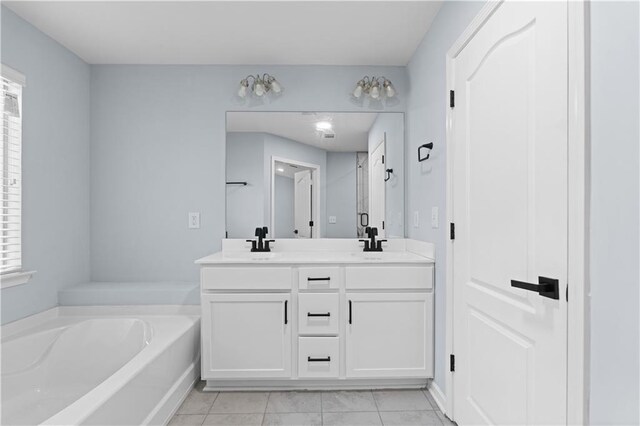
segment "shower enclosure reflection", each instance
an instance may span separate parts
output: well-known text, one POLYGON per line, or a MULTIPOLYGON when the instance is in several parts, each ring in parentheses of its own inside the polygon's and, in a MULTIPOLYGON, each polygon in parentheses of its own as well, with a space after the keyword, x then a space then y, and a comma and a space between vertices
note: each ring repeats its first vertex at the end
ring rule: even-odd
POLYGON ((366 226, 377 226, 381 236, 388 238, 404 237, 404 118, 402 113, 257 112, 227 112, 226 164, 227 185, 226 208, 226 230, 228 238, 251 238, 256 227, 269 226, 270 238, 363 238, 366 226))

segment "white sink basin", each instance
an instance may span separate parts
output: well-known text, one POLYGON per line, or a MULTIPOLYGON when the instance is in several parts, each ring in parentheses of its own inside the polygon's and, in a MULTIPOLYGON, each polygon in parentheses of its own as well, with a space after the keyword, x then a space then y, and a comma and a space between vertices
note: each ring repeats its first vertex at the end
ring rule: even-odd
POLYGON ((225 252, 223 256, 225 258, 233 260, 244 260, 263 261, 272 260, 275 258, 280 257, 280 253, 268 252, 225 252))

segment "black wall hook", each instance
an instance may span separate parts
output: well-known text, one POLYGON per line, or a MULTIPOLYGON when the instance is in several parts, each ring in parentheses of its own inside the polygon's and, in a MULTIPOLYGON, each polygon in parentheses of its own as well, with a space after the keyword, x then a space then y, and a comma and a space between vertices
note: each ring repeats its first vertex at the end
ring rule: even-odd
POLYGON ((393 175, 393 169, 386 169, 387 177, 385 178, 385 182, 389 180, 390 180, 391 176, 392 173, 393 175))
POLYGON ((433 149, 433 143, 427 143, 418 147, 418 161, 421 162, 426 160, 429 159, 431 150, 433 149), (428 151, 426 157, 422 157, 421 154, 421 150, 424 149, 428 149, 428 151))

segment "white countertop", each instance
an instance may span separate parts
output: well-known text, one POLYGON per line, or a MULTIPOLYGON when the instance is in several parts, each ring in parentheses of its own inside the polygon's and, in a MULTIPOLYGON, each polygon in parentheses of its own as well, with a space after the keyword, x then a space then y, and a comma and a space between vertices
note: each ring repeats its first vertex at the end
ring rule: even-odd
POLYGON ((197 260, 196 264, 204 265, 223 264, 338 264, 408 264, 415 263, 430 264, 434 263, 433 245, 429 243, 403 239, 390 240, 389 247, 382 252, 364 252, 358 247, 357 240, 322 240, 277 240, 271 252, 251 252, 247 243, 243 240, 223 240, 223 250, 197 260))

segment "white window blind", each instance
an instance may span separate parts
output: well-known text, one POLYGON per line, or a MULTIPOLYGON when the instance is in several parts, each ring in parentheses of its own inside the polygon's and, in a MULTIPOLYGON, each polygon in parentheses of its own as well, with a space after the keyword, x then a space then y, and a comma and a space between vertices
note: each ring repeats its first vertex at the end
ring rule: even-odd
POLYGON ((1 187, 2 185, 0 212, 1 223, 0 232, 0 270, 1 274, 20 271, 22 267, 22 250, 21 237, 22 187, 21 161, 22 153, 22 85, 3 76, 1 78, 2 88, 2 93, 0 97, 0 110, 2 114, 2 142, 0 163, 1 187))

